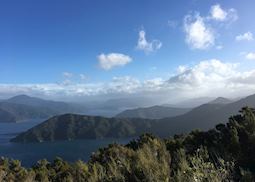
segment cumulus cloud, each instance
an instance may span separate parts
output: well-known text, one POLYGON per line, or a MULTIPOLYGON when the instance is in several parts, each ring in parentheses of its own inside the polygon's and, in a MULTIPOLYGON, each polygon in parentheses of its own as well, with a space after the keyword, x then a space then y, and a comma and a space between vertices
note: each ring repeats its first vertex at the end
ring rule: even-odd
POLYGON ((186 71, 188 69, 187 66, 183 65, 179 65, 181 66, 178 66, 177 71, 178 73, 182 73, 186 71))
MULTIPOLYGON (((234 21, 238 19, 237 13, 235 9, 231 9, 225 10, 218 4, 212 6, 209 15, 203 16, 201 16, 199 12, 197 12, 193 14, 189 14, 184 17, 184 31, 186 35, 185 39, 187 44, 193 49, 197 49, 204 50, 209 48, 215 45, 217 35, 219 35, 218 32, 222 25, 228 25, 234 21), (220 24, 214 22, 221 22, 220 24)), ((215 46, 218 50, 222 49, 222 46, 215 46)))
POLYGON ((212 6, 211 9, 211 14, 212 18, 214 18, 216 20, 222 21, 226 20, 227 16, 227 12, 223 10, 219 4, 212 6))
POLYGON ((136 48, 139 50, 141 50, 145 52, 146 53, 155 52, 153 51, 159 50, 162 46, 162 42, 158 40, 155 39, 151 41, 152 42, 147 41, 146 36, 146 32, 143 30, 142 29, 139 33, 139 37, 136 48))
POLYGON ((242 72, 237 70, 239 64, 225 63, 221 61, 213 59, 214 60, 203 61, 192 67, 188 68, 183 72, 172 77, 168 81, 168 86, 170 86, 181 93, 184 93, 185 97, 191 96, 195 94, 201 96, 224 96, 229 97, 244 96, 249 94, 253 94, 255 91, 255 70, 244 71, 242 72))
POLYGON ((217 21, 234 21, 238 19, 238 16, 236 10, 232 8, 227 10, 225 10, 218 4, 211 6, 210 14, 210 18, 217 21))
POLYGON ((123 66, 131 62, 132 60, 132 58, 130 56, 118 53, 112 53, 108 54, 100 54, 97 58, 99 62, 99 66, 103 69, 106 70, 110 70, 115 67, 118 67, 123 66))
POLYGON ((228 78, 230 78, 236 73, 234 70, 236 66, 235 64, 223 63, 221 61, 212 59, 214 60, 204 61, 203 61, 193 67, 189 68, 187 68, 178 75, 175 76, 169 79, 168 83, 173 83, 181 85, 188 85, 192 87, 195 86, 204 86, 207 84, 215 84, 221 83, 228 80, 228 78))
POLYGON ((202 61, 195 65, 191 66, 180 66, 179 71, 168 79, 156 78, 141 80, 130 76, 114 77, 111 81, 102 83, 73 83, 66 85, 53 83, 51 84, 0 84, 0 95, 6 95, 27 94, 36 96, 59 97, 67 98, 68 97, 98 97, 103 96, 104 98, 118 96, 128 97, 137 96, 148 97, 153 98, 159 102, 166 102, 168 99, 177 101, 177 99, 208 96, 212 97, 215 96, 237 97, 255 93, 255 69, 243 71, 238 71, 238 64, 227 63, 214 59, 210 60, 202 61))
POLYGON ((251 60, 255 60, 255 51, 254 53, 252 52, 248 53, 247 53, 245 57, 247 58, 245 59, 251 60))
POLYGON ((188 15, 184 18, 184 28, 186 35, 186 42, 191 48, 198 49, 206 49, 214 45, 215 40, 215 36, 213 30, 207 25, 206 24, 203 17, 202 17, 198 14, 194 15, 196 16, 188 15))
POLYGON ((250 41, 254 40, 253 35, 251 32, 246 32, 246 33, 238 35, 237 37, 236 35, 236 40, 238 41, 242 41, 247 40, 245 41, 250 41))

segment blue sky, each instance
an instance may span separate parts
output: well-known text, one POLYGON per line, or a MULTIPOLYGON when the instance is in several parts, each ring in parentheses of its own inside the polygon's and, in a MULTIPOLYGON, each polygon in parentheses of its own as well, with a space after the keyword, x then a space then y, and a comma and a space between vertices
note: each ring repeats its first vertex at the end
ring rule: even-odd
MULTIPOLYGON (((213 60, 217 60, 221 67, 230 66, 235 75, 247 75, 249 76, 231 79, 244 81, 235 86, 249 82, 248 88, 253 88, 250 82, 255 68, 255 24, 253 23, 255 2, 251 0, 242 1, 238 0, 224 0, 219 1, 209 0, 184 0, 172 1, 166 0, 158 1, 154 0, 124 1, 110 0, 106 1, 92 0, 79 0, 75 1, 67 0, 11 0, 0 2, 0 92, 4 94, 11 91, 12 94, 21 93, 49 95, 58 93, 70 95, 70 93, 79 90, 79 95, 89 95, 86 90, 100 90, 99 94, 105 94, 104 90, 112 94, 121 90, 125 93, 143 93, 146 86, 146 92, 151 92, 147 87, 162 87, 165 93, 173 93, 161 85, 177 78, 178 83, 171 83, 171 88, 184 90, 197 89, 193 83, 198 81, 202 84, 205 76, 231 77, 220 73, 211 73, 212 69, 218 69, 213 60), (138 85, 134 88, 130 87, 124 88, 127 82, 132 84, 134 80, 138 85), (200 68, 204 61, 208 62, 206 69, 200 68), (193 85, 187 89, 187 81, 193 85), (121 83, 116 87, 116 79, 121 83), (147 82, 154 82, 148 86, 147 82)), ((231 85, 221 85, 221 91, 216 93, 221 94, 223 89, 231 85)), ((231 88, 231 92, 235 93, 240 87, 231 88)), ((242 93, 251 93, 255 90, 249 89, 242 93)), ((209 94, 208 88, 202 95, 209 94)), ((224 81, 220 80, 216 81, 220 83, 224 81)))

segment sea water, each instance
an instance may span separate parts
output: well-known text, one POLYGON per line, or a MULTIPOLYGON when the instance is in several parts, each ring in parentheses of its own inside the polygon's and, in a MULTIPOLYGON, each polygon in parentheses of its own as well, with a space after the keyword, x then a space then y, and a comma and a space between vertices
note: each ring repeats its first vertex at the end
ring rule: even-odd
POLYGON ((115 143, 124 144, 128 143, 131 139, 130 138, 120 139, 88 139, 80 140, 64 141, 60 141, 37 143, 12 143, 8 141, 14 137, 18 134, 25 131, 43 121, 41 120, 30 120, 25 122, 19 123, 0 123, 0 156, 15 159, 21 160, 23 166, 29 167, 35 164, 38 160, 42 159, 46 159, 50 161, 54 160, 56 157, 60 157, 67 161, 72 162, 79 160, 88 161, 92 153, 97 151, 99 148, 104 147, 111 143, 115 143))

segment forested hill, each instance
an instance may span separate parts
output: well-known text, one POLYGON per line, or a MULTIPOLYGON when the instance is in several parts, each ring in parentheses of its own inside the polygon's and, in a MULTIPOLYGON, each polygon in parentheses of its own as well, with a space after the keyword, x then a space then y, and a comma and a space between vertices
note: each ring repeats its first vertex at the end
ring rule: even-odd
POLYGON ((186 133, 194 129, 206 130, 212 128, 220 122, 225 123, 227 122, 229 117, 238 113, 239 109, 245 106, 255 107, 255 95, 253 95, 229 104, 205 104, 193 109, 187 113, 179 116, 154 120, 134 118, 108 118, 96 116, 90 116, 71 114, 67 114, 56 116, 29 130, 19 135, 11 141, 16 142, 39 142, 43 141, 66 140, 78 139, 95 138, 106 138, 108 137, 113 138, 138 136, 145 132, 149 132, 161 137, 167 137, 175 134, 186 133))
POLYGON ((72 114, 66 114, 62 115, 53 117, 46 121, 38 125, 19 135, 15 138, 10 141, 15 142, 39 142, 46 141, 63 140, 84 139, 107 138, 134 137, 146 132, 151 132, 152 123, 157 122, 152 120, 138 119, 126 119, 112 118, 108 118, 97 116, 91 116, 72 114))
POLYGON ((148 134, 143 135, 136 140, 134 140, 125 146, 116 144, 109 145, 108 147, 100 149, 92 155, 87 164, 82 161, 70 163, 58 158, 51 163, 44 159, 38 162, 30 169, 23 168, 20 161, 0 158, 0 181, 17 181, 21 182, 30 181, 83 181, 87 182, 96 181, 116 181, 127 182, 150 181, 181 182, 185 181, 194 182, 198 181, 219 182, 228 182, 232 181, 237 182, 241 181, 248 182, 255 182, 255 117, 253 109, 243 108, 240 115, 237 115, 230 118, 228 124, 218 124, 215 128, 205 132, 199 131, 194 131, 186 135, 176 135, 172 138, 168 138, 163 140, 148 134))

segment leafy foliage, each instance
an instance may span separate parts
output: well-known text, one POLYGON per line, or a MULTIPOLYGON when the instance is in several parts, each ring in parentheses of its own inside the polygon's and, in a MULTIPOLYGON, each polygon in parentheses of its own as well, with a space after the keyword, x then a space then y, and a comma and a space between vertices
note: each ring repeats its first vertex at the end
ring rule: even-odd
POLYGON ((215 128, 206 132, 198 131, 193 131, 187 135, 177 135, 172 138, 164 139, 160 139, 150 134, 143 134, 137 139, 132 141, 125 146, 117 144, 112 144, 105 148, 101 148, 97 152, 93 154, 88 162, 78 161, 74 163, 69 163, 59 158, 57 158, 51 163, 44 159, 39 161, 31 168, 27 169, 21 166, 21 162, 16 160, 10 160, 3 158, 0 161, 0 181, 15 181, 19 182, 38 181, 71 181, 99 182, 104 181, 108 182, 143 181, 156 182, 160 181, 167 182, 181 182, 186 181, 193 182, 224 182, 239 181, 250 182, 255 181, 255 119, 254 110, 246 107, 242 109, 239 115, 232 116, 227 124, 218 124, 215 128))

